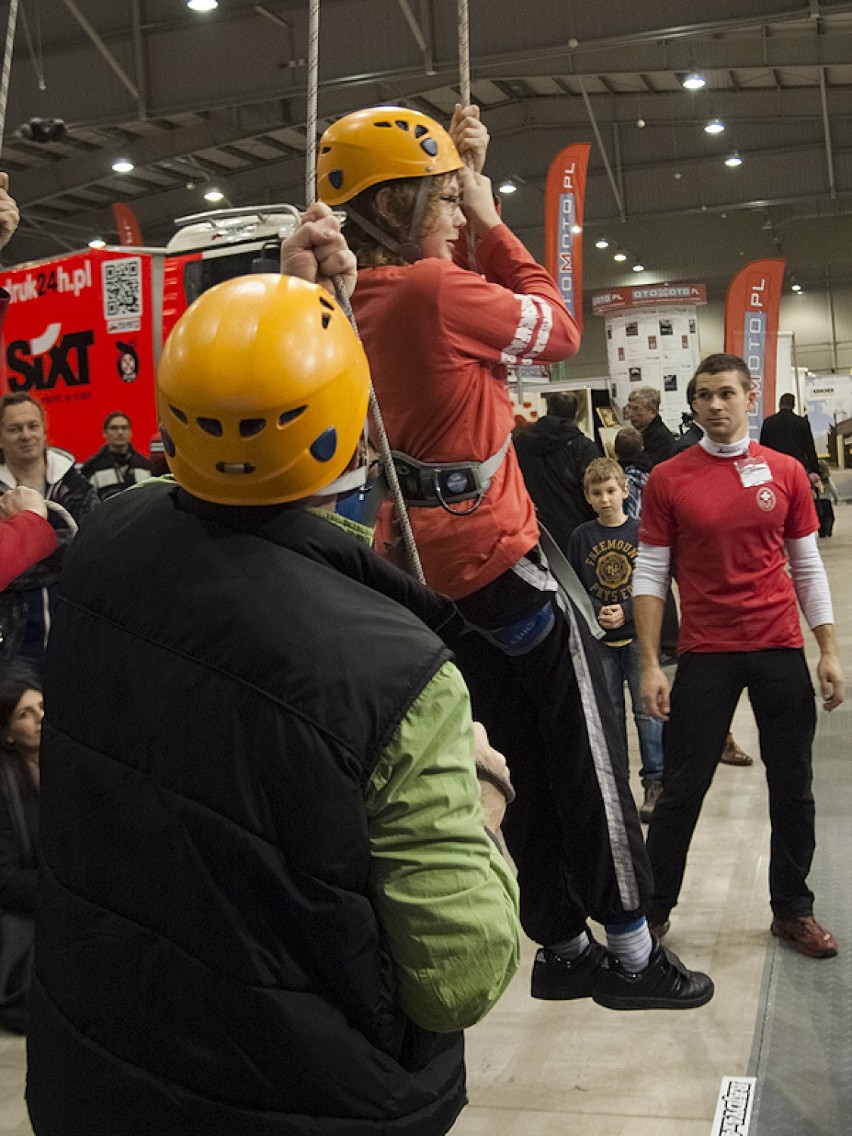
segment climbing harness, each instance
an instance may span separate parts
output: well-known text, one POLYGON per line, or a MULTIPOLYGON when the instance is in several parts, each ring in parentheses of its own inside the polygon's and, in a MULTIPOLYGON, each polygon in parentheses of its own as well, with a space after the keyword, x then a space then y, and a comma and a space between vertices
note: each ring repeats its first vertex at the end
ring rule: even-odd
POLYGON ((455 516, 467 516, 480 506, 494 475, 506 456, 512 440, 510 434, 499 450, 483 462, 462 461, 458 462, 428 463, 420 461, 400 451, 391 451, 403 496, 409 507, 440 507, 455 516), (450 506, 467 501, 474 502, 461 511, 450 506))

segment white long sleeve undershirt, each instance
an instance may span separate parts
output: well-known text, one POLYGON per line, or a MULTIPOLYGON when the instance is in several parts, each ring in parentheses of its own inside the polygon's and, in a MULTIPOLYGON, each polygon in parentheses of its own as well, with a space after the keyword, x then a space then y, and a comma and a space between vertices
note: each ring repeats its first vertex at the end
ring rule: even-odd
MULTIPOLYGON (((804 537, 785 541, 785 550, 789 559, 791 576, 799 605, 810 628, 834 622, 832 602, 825 568, 817 547, 816 533, 804 537)), ((640 542, 633 580, 633 595, 652 595, 665 601, 670 579, 671 549, 667 546, 658 546, 640 542)))

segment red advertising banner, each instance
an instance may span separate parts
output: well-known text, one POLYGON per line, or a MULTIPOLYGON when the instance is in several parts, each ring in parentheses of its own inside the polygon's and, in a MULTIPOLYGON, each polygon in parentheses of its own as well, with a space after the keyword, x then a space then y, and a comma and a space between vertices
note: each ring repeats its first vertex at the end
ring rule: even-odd
POLYGON ((112 209, 119 237, 119 243, 123 246, 141 246, 143 242, 138 220, 132 208, 124 202, 117 202, 112 204, 112 209))
POLYGON ((566 147, 553 159, 548 172, 545 193, 545 266, 557 283, 567 309, 575 319, 581 331, 583 327, 582 276, 582 233, 586 178, 590 149, 589 143, 575 143, 566 147))
POLYGON ((125 412, 132 421, 135 445, 144 452, 157 427, 154 388, 154 343, 151 256, 103 250, 87 251, 0 272, 0 285, 11 295, 3 329, 2 392, 27 392, 44 405, 50 442, 69 451, 82 462, 103 444, 102 423, 108 412, 125 412))
POLYGON ((602 316, 612 312, 643 308, 678 307, 707 304, 706 285, 684 282, 668 284, 618 287, 604 292, 593 293, 592 306, 593 314, 602 316))
POLYGON ((754 408, 750 415, 750 433, 757 438, 764 417, 775 410, 777 332, 785 263, 784 259, 766 259, 752 262, 739 271, 730 284, 726 300, 724 331, 725 352, 740 356, 746 361, 753 379, 757 396, 754 408))

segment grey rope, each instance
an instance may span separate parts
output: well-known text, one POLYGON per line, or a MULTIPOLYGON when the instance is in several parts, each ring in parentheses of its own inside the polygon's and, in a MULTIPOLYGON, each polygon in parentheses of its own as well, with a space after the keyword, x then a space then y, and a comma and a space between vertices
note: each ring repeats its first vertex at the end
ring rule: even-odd
MULTIPOLYGON (((399 482, 387 434, 374 388, 371 382, 369 397, 369 409, 384 475, 391 493, 399 520, 409 573, 425 584, 424 573, 399 482)), ((319 0, 310 0, 309 20, 308 67, 307 151, 306 162, 306 206, 310 206, 316 196, 316 151, 319 59, 319 0)), ((343 277, 338 275, 333 280, 337 300, 360 341, 360 336, 343 277)))
POLYGON ((2 74, 0 74, 0 152, 2 152, 3 140, 9 91, 12 57, 19 4, 19 0, 11 0, 10 5, 4 54, 2 68, 2 74))
MULTIPOLYGON (((460 101, 462 106, 470 106, 471 94, 470 71, 470 47, 469 14, 468 0, 458 0, 459 73, 459 81, 460 101)), ((468 266, 472 272, 477 270, 474 236, 469 226, 466 229, 466 239, 468 255, 468 266)), ((472 167, 472 161, 466 159, 466 164, 472 167)))
POLYGON ((78 531, 78 525, 72 516, 64 507, 54 500, 46 499, 45 504, 48 510, 53 512, 64 521, 72 536, 76 535, 78 531))
POLYGON ((306 136, 307 140, 305 182, 305 203, 308 208, 316 198, 317 131, 319 55, 319 0, 310 0, 309 10, 308 75, 306 136))
MULTIPOLYGON (((400 486, 389 441, 374 388, 370 383, 369 403, 370 413, 385 478, 388 484, 398 517, 409 572, 422 583, 426 582, 406 504, 400 486)), ((358 328, 343 279, 339 276, 334 278, 335 289, 338 302, 358 335, 358 328)))
POLYGON ((470 88, 470 49, 468 0, 458 0, 458 26, 459 48, 459 86, 462 105, 469 105, 471 93, 470 88))

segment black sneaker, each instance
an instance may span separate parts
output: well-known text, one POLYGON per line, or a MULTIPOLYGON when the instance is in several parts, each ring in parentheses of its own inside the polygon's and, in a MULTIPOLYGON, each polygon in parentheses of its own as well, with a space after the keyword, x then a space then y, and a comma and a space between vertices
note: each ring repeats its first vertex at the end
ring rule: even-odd
POLYGON ((632 973, 624 969, 614 957, 610 956, 605 967, 599 968, 593 996, 595 1003, 614 1010, 683 1009, 698 1007, 707 1003, 713 997, 714 987, 712 980, 705 974, 688 970, 677 956, 656 940, 647 968, 638 973, 632 973))
POLYGON ((596 979, 608 954, 602 945, 591 938, 589 946, 576 960, 568 960, 545 948, 540 948, 536 954, 531 977, 531 994, 534 998, 546 1000, 570 1000, 593 996, 596 986, 596 979))

